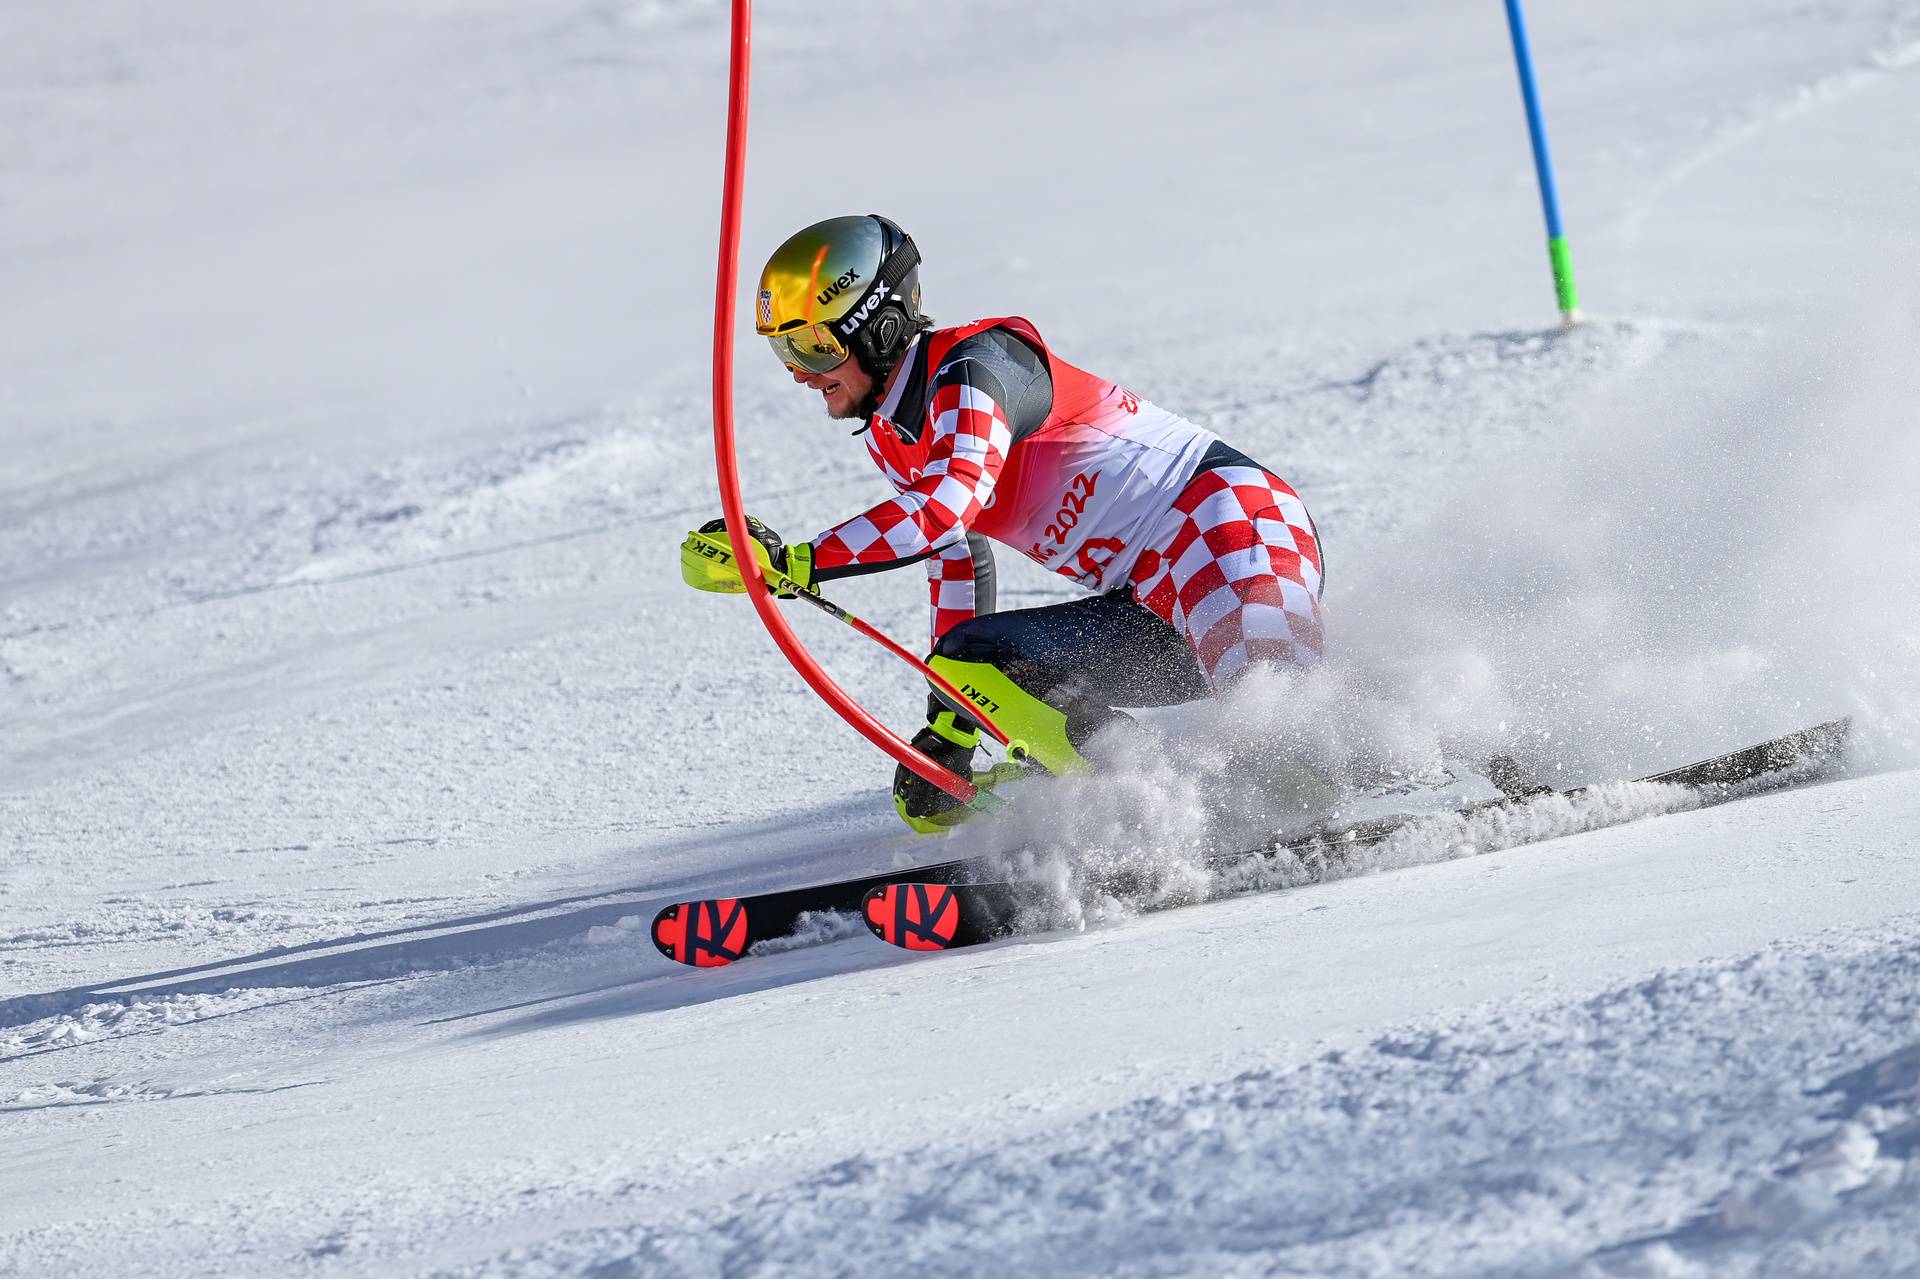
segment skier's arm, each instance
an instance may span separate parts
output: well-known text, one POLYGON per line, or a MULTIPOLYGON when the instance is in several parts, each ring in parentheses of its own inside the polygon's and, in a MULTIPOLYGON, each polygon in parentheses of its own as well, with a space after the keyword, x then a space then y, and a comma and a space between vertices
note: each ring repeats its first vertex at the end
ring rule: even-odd
POLYGON ((935 645, 948 630, 962 622, 994 610, 995 572, 990 546, 985 538, 977 534, 969 534, 963 539, 934 554, 927 561, 931 610, 931 641, 935 645))
POLYGON ((933 434, 928 461, 921 475, 897 496, 813 538, 814 581, 824 581, 898 567, 963 544, 963 535, 991 499, 1013 436, 990 374, 975 371, 972 361, 961 361, 933 387, 928 411, 929 427, 933 434))

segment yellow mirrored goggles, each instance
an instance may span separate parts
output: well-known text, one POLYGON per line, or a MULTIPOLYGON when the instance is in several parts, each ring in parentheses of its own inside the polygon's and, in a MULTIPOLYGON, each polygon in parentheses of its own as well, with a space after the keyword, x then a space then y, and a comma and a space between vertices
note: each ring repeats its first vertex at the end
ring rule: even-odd
POLYGON ((768 337, 776 356, 789 369, 810 374, 822 374, 836 368, 848 358, 849 351, 827 324, 815 324, 785 331, 768 337))

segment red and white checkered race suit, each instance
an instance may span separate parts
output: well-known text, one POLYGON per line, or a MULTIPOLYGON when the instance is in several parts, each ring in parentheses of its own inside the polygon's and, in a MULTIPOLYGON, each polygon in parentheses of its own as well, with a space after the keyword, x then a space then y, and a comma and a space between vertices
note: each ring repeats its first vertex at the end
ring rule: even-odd
POLYGON ((1304 504, 1286 483, 1258 466, 1234 466, 1202 471, 1187 484, 1155 530, 1132 575, 1136 597, 1146 607, 1185 634, 1214 688, 1224 687, 1253 662, 1309 667, 1319 659, 1324 645, 1318 596, 1321 584, 1320 554, 1304 504))
POLYGON ((923 334, 900 363, 870 424, 867 447, 899 495, 821 534, 813 543, 815 572, 853 567, 860 572, 927 557, 935 639, 974 614, 974 567, 965 536, 970 530, 1006 544, 1096 592, 1131 584, 1139 602, 1184 634, 1213 687, 1222 689, 1254 661, 1308 667, 1322 652, 1321 555, 1306 507, 1286 482, 1226 449, 1213 434, 1055 356, 1027 320, 1006 317, 923 334), (1053 402, 1043 422, 1016 436, 1005 410, 968 372, 968 360, 944 361, 952 347, 993 327, 1009 330, 1044 354, 1053 402), (1212 464, 1223 452, 1238 464, 1212 464))

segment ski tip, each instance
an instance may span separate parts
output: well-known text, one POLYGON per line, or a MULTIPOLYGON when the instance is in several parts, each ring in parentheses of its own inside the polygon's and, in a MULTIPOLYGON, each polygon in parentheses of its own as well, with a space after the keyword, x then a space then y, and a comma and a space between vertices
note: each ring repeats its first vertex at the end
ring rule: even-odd
POLYGON ((960 925, 959 903, 953 889, 947 885, 913 882, 897 882, 870 888, 863 901, 862 916, 871 933, 885 942, 908 950, 925 951, 944 950, 953 944, 960 925))
POLYGON ((677 963, 697 967, 716 967, 734 962, 744 955, 747 943, 747 913, 744 903, 736 899, 711 899, 670 905, 656 913, 651 935, 656 948, 667 958, 677 963))

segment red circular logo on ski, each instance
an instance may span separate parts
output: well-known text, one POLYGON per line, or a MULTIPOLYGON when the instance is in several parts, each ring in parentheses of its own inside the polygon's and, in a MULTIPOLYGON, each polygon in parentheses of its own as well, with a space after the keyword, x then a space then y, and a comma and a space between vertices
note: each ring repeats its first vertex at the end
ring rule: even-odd
POLYGON ((952 944, 960 923, 959 904, 953 891, 945 885, 921 883, 897 883, 879 886, 869 891, 863 903, 863 916, 871 932, 890 944, 911 950, 943 950, 952 944))
POLYGON ((739 960, 745 952, 747 933, 747 917, 744 904, 736 899, 713 899, 666 906, 655 916, 651 937, 662 954, 678 963, 699 967, 721 966, 739 960))

